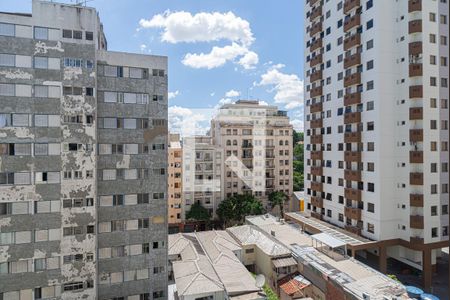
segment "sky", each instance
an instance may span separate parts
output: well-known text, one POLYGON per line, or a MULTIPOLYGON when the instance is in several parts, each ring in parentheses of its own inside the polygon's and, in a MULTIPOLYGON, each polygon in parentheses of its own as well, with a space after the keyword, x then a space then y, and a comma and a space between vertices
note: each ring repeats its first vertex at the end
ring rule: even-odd
MULTIPOLYGON (((264 103, 278 105, 280 110, 287 110, 295 130, 303 130, 303 1, 295 0, 91 0, 86 3, 99 11, 108 42, 108 50, 169 56, 169 123, 173 125, 182 117, 190 116, 201 118, 202 111, 214 109, 225 103, 229 103, 241 99, 255 99, 264 103)), ((0 11, 31 12, 31 0, 0 0, 0 11)))

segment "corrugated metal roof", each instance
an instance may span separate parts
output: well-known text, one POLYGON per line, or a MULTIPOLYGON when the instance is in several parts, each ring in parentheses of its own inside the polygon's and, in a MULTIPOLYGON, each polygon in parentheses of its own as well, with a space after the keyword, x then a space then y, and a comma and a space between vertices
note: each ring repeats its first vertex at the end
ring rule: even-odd
POLYGON ((273 259, 272 261, 275 267, 278 268, 290 266, 295 266, 297 265, 297 261, 292 257, 285 257, 287 258, 283 258, 273 259))

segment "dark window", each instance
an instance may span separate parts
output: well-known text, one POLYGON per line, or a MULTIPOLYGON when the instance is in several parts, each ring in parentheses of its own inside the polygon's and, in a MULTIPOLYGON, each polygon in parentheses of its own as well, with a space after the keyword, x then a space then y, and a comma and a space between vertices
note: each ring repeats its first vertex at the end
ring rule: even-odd
POLYGON ((75 31, 74 29, 73 34, 73 38, 76 39, 80 39, 81 41, 82 37, 82 31, 75 31))
POLYGON ((72 38, 72 30, 68 30, 64 29, 63 32, 63 38, 72 38))
POLYGON ((90 87, 86 87, 86 96, 94 96, 94 88, 90 87))
POLYGON ((88 40, 92 41, 93 39, 93 32, 86 31, 85 33, 86 37, 86 40, 88 40))

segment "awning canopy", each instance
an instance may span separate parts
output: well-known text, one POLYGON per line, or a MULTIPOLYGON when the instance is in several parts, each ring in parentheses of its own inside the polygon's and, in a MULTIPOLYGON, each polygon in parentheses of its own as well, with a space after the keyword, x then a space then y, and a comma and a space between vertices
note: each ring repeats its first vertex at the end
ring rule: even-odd
POLYGON ((273 259, 272 261, 275 267, 278 268, 290 266, 294 266, 297 265, 297 261, 292 257, 285 257, 287 258, 283 258, 273 259))
POLYGON ((332 249, 342 247, 346 245, 346 243, 345 242, 330 235, 326 233, 319 233, 311 236, 312 239, 320 242, 332 248, 332 249))

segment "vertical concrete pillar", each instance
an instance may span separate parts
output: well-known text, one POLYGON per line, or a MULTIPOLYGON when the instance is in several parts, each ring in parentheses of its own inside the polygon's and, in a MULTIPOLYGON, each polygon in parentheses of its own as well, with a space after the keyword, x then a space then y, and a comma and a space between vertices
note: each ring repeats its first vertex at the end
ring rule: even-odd
POLYGON ((387 247, 383 245, 379 247, 379 268, 380 272, 386 274, 387 272, 387 247))
POLYGON ((423 270, 422 274, 423 280, 423 286, 426 291, 429 292, 432 284, 432 264, 431 249, 425 249, 422 253, 422 262, 423 270))
POLYGON ((351 250, 351 254, 354 259, 356 256, 356 250, 352 248, 351 250))

